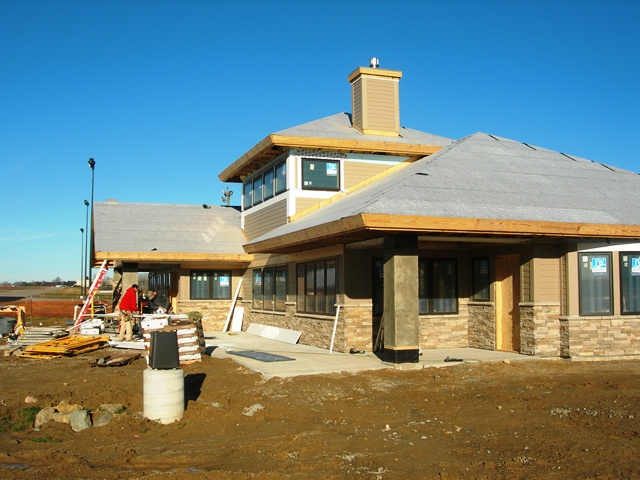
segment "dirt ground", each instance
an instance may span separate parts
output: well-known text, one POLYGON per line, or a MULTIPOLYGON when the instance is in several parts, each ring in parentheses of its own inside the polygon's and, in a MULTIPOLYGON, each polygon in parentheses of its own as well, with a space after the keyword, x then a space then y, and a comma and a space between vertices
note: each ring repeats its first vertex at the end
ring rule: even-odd
POLYGON ((637 454, 640 449, 640 361, 572 362, 561 360, 463 364, 412 371, 385 370, 350 374, 317 375, 268 380, 228 359, 205 357, 203 361, 184 366, 186 407, 183 419, 166 426, 143 418, 143 358, 123 367, 89 367, 89 361, 114 353, 107 349, 73 357, 45 360, 0 356, 0 478, 39 480, 44 479, 313 479, 320 478, 345 479, 619 479, 640 478, 637 454), (49 422, 36 431, 30 425, 21 430, 15 427, 28 405, 23 400, 34 395, 37 407, 56 406, 62 401, 81 404, 90 411, 103 403, 120 403, 127 408, 107 425, 74 432, 68 424, 49 422))

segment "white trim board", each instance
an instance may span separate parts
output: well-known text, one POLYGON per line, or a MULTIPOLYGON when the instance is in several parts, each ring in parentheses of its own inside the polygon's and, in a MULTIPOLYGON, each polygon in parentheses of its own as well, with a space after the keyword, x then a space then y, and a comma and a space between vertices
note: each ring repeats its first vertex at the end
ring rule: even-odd
POLYGON ((277 327, 251 323, 247 329, 247 333, 274 340, 295 345, 298 341, 302 332, 298 331, 290 330, 277 327))

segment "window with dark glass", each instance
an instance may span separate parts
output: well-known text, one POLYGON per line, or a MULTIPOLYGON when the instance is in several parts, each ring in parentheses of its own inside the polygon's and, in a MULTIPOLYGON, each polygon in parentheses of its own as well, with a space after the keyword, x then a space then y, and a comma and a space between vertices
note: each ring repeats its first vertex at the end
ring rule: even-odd
POLYGON ((335 160, 326 160, 308 159, 302 158, 302 188, 308 190, 339 190, 339 161, 335 160))
POLYGON ((262 202, 262 192, 263 194, 262 185, 262 176, 257 176, 253 181, 253 205, 256 205, 262 202))
POLYGON ((254 309, 263 310, 285 311, 286 291, 286 265, 279 267, 269 267, 261 269, 255 269, 252 273, 252 305, 254 309))
POLYGON ((299 312, 326 314, 330 314, 335 313, 336 291, 336 260, 321 260, 319 261, 303 263, 297 265, 297 308, 299 312))
POLYGON ((419 280, 418 278, 419 298, 419 313, 424 314, 434 314, 457 313, 458 307, 457 282, 457 261, 454 259, 420 259, 418 266, 419 280))
POLYGON ((190 278, 190 299, 231 299, 231 271, 192 271, 190 278))
POLYGON ((274 196, 274 172, 272 168, 263 174, 263 195, 264 201, 274 196))
POLYGON ((283 162, 275 166, 275 180, 274 178, 275 186, 275 193, 276 195, 285 191, 286 189, 286 162, 283 162))
POLYGON ((243 185, 243 208, 246 209, 250 208, 252 205, 253 200, 252 187, 252 182, 250 181, 243 185))
POLYGON ((620 252, 620 274, 621 296, 621 309, 623 314, 640 314, 640 253, 632 253, 620 252))
POLYGON ((611 253, 605 253, 589 254, 583 253, 578 253, 579 263, 579 287, 580 315, 599 315, 612 313, 611 284, 612 279, 611 270, 611 253))
POLYGON ((472 262, 472 287, 473 291, 472 296, 473 300, 486 301, 490 301, 490 287, 489 264, 489 258, 475 258, 472 262))

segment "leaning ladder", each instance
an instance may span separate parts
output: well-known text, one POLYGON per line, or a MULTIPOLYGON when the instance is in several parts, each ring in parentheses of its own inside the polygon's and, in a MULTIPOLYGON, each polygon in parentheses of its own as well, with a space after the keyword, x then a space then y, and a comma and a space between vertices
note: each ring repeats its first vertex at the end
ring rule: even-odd
POLYGON ((102 264, 98 273, 94 279, 84 303, 75 321, 73 327, 69 330, 74 330, 83 322, 83 318, 86 314, 89 307, 93 302, 95 295, 99 289, 108 271, 107 264, 107 260, 104 260, 102 264))

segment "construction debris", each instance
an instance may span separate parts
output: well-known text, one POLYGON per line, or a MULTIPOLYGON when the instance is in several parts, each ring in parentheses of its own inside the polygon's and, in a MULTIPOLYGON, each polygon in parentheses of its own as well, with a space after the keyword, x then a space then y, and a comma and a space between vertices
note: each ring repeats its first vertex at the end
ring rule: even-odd
POLYGON ((32 345, 26 347, 24 352, 18 356, 28 358, 39 358, 43 359, 58 358, 62 356, 72 356, 96 350, 107 344, 108 340, 108 336, 102 336, 90 337, 74 335, 32 345))
POLYGON ((50 341, 55 339, 69 336, 69 333, 63 327, 28 327, 23 330, 17 341, 19 345, 33 345, 50 341))
POLYGON ((91 367, 122 366, 127 365, 131 363, 135 360, 141 357, 140 353, 136 354, 124 355, 117 356, 113 356, 109 355, 102 358, 96 359, 88 363, 91 367))

